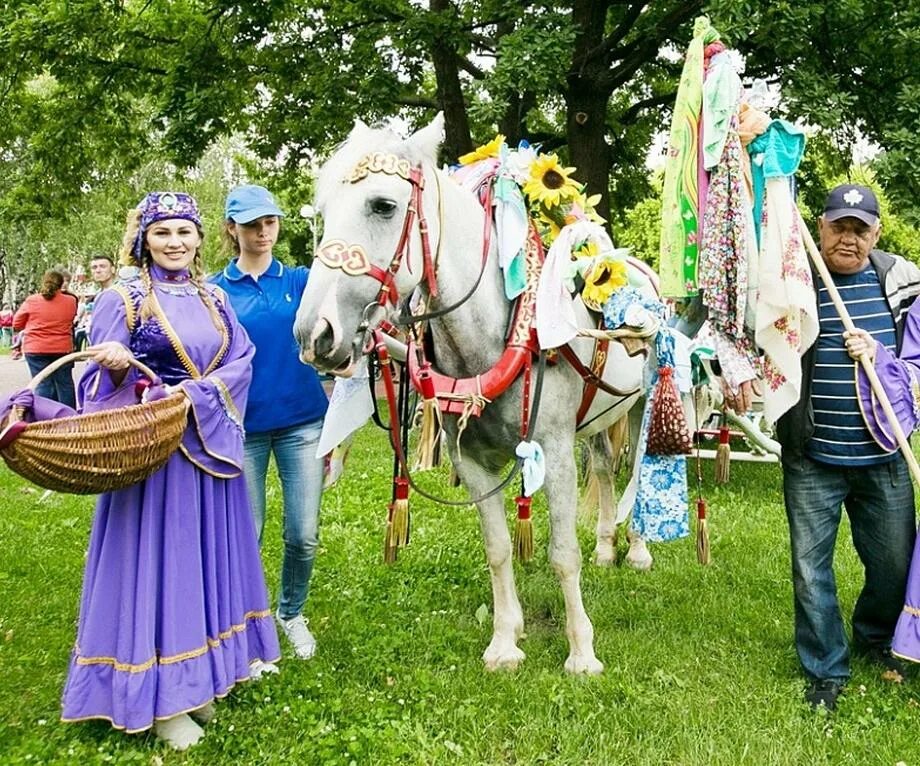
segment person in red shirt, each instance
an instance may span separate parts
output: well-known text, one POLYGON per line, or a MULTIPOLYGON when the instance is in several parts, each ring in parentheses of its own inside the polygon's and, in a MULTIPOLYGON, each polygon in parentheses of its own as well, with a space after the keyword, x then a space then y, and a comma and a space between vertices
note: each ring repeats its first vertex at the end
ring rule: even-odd
MULTIPOLYGON (((73 323, 77 309, 77 301, 74 296, 63 291, 64 277, 59 271, 51 270, 44 273, 40 292, 29 296, 15 313, 13 320, 13 330, 25 330, 23 350, 30 372, 33 377, 57 359, 73 351, 73 323)), ((75 408, 75 392, 72 374, 73 362, 63 366, 39 384, 36 390, 37 394, 75 408)))
POLYGON ((12 343, 12 328, 13 312, 10 304, 4 304, 0 313, 0 346, 10 346, 12 343))

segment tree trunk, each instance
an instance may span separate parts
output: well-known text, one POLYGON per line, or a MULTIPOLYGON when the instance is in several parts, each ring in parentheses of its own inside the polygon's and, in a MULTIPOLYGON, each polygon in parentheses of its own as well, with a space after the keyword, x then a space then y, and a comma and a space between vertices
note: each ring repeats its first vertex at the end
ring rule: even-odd
POLYGON ((571 166, 575 166, 577 180, 586 185, 586 194, 601 194, 601 199, 595 209, 599 215, 610 222, 609 178, 610 168, 609 147, 606 140, 606 111, 609 95, 580 78, 574 88, 571 83, 566 97, 567 109, 567 121, 566 128, 571 166))
POLYGON ((606 113, 611 91, 599 85, 600 77, 606 68, 604 57, 591 53, 599 50, 603 41, 608 3, 594 0, 575 0, 572 5, 572 19, 577 31, 565 95, 566 105, 566 131, 571 164, 577 168, 576 178, 586 185, 586 194, 601 194, 601 200, 596 207, 597 213, 610 222, 609 182, 610 163, 609 148, 606 139, 606 113))
MULTIPOLYGON (((445 118, 445 139, 442 149, 442 154, 448 161, 453 162, 461 155, 472 151, 473 147, 468 117, 459 75, 457 55, 450 40, 435 39, 431 52, 436 76, 437 100, 445 118)), ((449 0, 430 0, 429 7, 432 13, 457 13, 449 0)))

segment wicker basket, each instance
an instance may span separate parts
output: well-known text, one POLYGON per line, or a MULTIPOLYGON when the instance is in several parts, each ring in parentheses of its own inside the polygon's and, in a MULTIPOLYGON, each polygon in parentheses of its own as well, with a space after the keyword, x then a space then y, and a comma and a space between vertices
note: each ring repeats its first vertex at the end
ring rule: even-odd
MULTIPOLYGON (((141 481, 162 467, 178 446, 187 424, 187 414, 190 403, 184 394, 177 392, 159 400, 85 414, 29 423, 15 440, 1 450, 0 454, 12 470, 39 486, 56 491, 78 494, 96 494, 126 487, 141 481)), ((58 359, 36 375, 29 387, 34 390, 43 379, 65 364, 92 356, 92 352, 77 352, 58 359)), ((0 425, 0 433, 23 418, 23 409, 15 407, 0 425)), ((152 380, 156 377, 150 369, 135 359, 131 363, 152 380)))

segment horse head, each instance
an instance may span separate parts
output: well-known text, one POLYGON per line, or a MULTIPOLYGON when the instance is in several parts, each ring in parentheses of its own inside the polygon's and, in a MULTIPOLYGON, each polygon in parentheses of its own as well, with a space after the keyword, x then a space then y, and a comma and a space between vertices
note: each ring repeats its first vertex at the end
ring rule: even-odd
POLYGON ((301 350, 301 359, 322 371, 348 377, 362 352, 367 331, 396 309, 399 299, 409 295, 423 280, 434 281, 430 244, 440 237, 438 218, 440 199, 435 183, 425 184, 425 177, 434 175, 438 148, 443 138, 443 117, 440 113, 429 125, 404 140, 388 129, 373 129, 358 120, 346 140, 323 166, 316 186, 316 203, 324 222, 324 236, 315 253, 311 274, 295 320, 294 333, 301 350))

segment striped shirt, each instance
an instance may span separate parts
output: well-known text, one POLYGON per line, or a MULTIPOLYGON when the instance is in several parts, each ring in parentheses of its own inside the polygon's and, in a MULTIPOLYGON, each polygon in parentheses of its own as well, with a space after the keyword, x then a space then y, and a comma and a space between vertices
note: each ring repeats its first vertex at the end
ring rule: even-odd
MULTIPOLYGON (((820 329, 816 347, 816 355, 811 397, 814 414, 815 432, 805 447, 807 456, 821 462, 850 466, 863 466, 887 462, 894 456, 883 451, 873 439, 866 428, 858 405, 855 382, 855 363, 847 354, 843 337, 844 328, 825 287, 819 282, 818 300, 820 329)), ((869 265, 860 272, 849 275, 834 274, 834 281, 855 325, 866 330, 892 353, 896 352, 895 324, 875 269, 869 265)))

